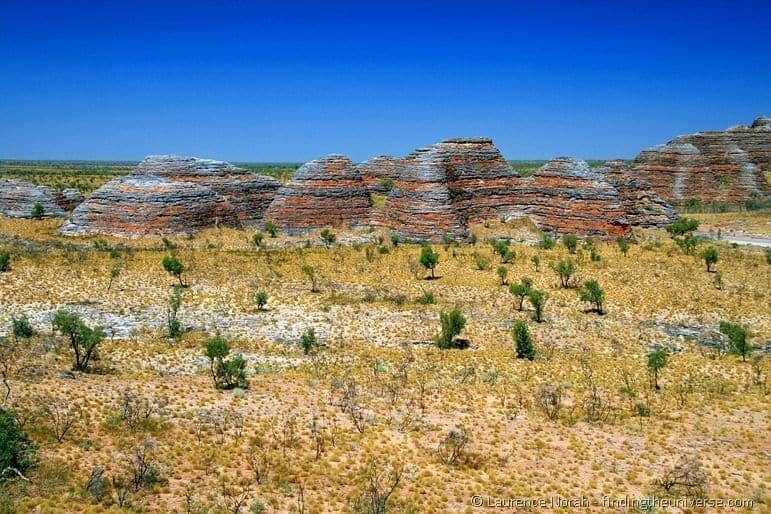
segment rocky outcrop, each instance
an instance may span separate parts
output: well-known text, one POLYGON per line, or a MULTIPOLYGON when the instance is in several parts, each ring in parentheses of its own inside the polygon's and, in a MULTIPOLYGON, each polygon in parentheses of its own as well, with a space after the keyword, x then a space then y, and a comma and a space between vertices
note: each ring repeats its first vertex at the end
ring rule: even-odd
POLYGON ((234 218, 243 225, 253 224, 261 221, 274 195, 281 184, 273 178, 253 173, 226 162, 192 157, 159 155, 146 157, 131 174, 140 176, 152 175, 177 182, 188 182, 198 184, 208 188, 220 195, 229 203, 234 218))
POLYGON ((38 203, 43 207, 43 217, 65 217, 65 209, 59 202, 63 195, 52 188, 44 186, 37 186, 28 182, 12 179, 0 179, 0 214, 11 217, 21 218, 26 217, 31 217, 34 206, 38 203))
POLYGON ((405 158, 403 172, 395 181, 385 206, 374 215, 374 223, 394 230, 404 241, 435 240, 444 236, 460 239, 467 236, 469 223, 487 218, 494 217, 510 208, 515 203, 513 191, 521 181, 521 177, 512 170, 490 139, 481 138, 448 139, 437 144, 417 150, 405 158))
POLYGON ((304 164, 295 173, 291 181, 279 189, 265 214, 265 220, 274 223, 284 232, 294 234, 303 233, 324 227, 359 228, 369 225, 372 209, 372 202, 370 196, 359 170, 347 157, 339 155, 331 155, 304 164))
POLYGON ((356 165, 356 167, 361 176, 365 186, 370 193, 381 194, 387 194, 392 189, 395 182, 403 174, 405 163, 404 159, 390 156, 376 156, 366 161, 356 165))
POLYGON ((62 227, 61 232, 68 235, 105 234, 121 236, 183 234, 191 234, 208 227, 221 226, 238 227, 259 222, 280 183, 274 179, 254 174, 225 162, 187 157, 163 156, 150 156, 144 160, 128 175, 114 180, 100 187, 73 211, 70 221, 62 227))
POLYGON ((516 195, 519 206, 514 217, 524 216, 530 218, 539 229, 563 234, 571 233, 576 235, 609 238, 628 235, 633 226, 662 226, 670 223, 676 219, 676 212, 666 202, 659 198, 647 183, 631 178, 622 161, 609 161, 605 167, 595 170, 589 167, 587 162, 566 157, 560 157, 549 161, 532 176, 524 180, 516 195))
POLYGON ((637 177, 649 183, 664 198, 674 203, 684 204, 690 201, 706 202, 719 201, 734 203, 746 201, 754 196, 768 195, 770 191, 765 174, 771 172, 771 119, 767 117, 758 117, 749 128, 742 125, 723 131, 708 131, 679 137, 667 143, 642 151, 634 161, 631 169, 637 177))

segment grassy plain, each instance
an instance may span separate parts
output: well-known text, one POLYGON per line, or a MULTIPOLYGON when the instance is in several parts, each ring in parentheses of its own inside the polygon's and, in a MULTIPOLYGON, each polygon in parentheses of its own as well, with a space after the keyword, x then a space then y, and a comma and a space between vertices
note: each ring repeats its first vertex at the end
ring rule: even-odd
MULTIPOLYGON (((57 220, 0 220, 0 247, 12 250, 11 271, 0 274, 0 325, 5 333, 12 317, 26 314, 39 332, 29 343, 21 342, 9 362, 11 393, 5 405, 17 409, 39 451, 27 478, 5 481, 0 503, 19 512, 350 512, 361 510, 366 493, 385 492, 396 471, 401 477, 387 503, 388 512, 478 512, 471 498, 589 499, 589 512, 608 512, 602 498, 680 497, 682 489, 664 490, 657 482, 683 458, 697 459, 706 475, 706 498, 750 501, 754 512, 769 512, 771 429, 768 395, 769 357, 744 362, 690 338, 670 335, 667 328, 687 327, 704 334, 716 332, 721 319, 739 323, 750 330, 750 342, 763 347, 771 338, 771 267, 761 251, 720 245, 720 288, 698 257, 683 255, 663 231, 643 231, 626 257, 612 244, 596 242, 602 259, 594 263, 584 249, 576 255, 579 282, 595 278, 606 291, 606 315, 591 314, 574 289, 563 289, 548 263, 570 257, 562 246, 546 251, 525 243, 513 243, 516 258, 504 265, 483 240, 489 236, 522 235, 522 228, 495 224, 477 228, 478 245, 434 245, 440 256, 436 280, 426 280, 415 245, 367 244, 304 248, 300 239, 268 238, 260 249, 251 242, 252 231, 213 229, 192 238, 170 238, 187 269, 179 316, 187 332, 176 341, 163 336, 167 303, 174 281, 160 266, 168 244, 157 238, 131 240, 60 237, 57 220), (88 324, 102 323, 107 331, 132 328, 128 338, 108 337, 100 350, 99 373, 69 375, 71 355, 64 339, 51 333, 50 314, 59 307, 80 312, 88 324), (249 387, 244 394, 214 389, 202 348, 205 340, 218 332, 247 360, 249 387), (528 275, 548 296, 543 324, 534 322, 527 301, 522 312, 495 272, 503 264, 512 283, 528 275), (457 307, 469 321, 461 335, 471 341, 471 349, 440 351, 430 344, 439 329, 439 313, 457 307), (527 321, 539 355, 534 361, 516 360, 510 331, 515 320, 527 321), (469 439, 455 463, 444 463, 438 450, 450 430, 465 431, 469 439), (651 388, 645 358, 657 346, 670 353, 657 391, 651 388), (136 487, 130 484, 138 449, 158 470, 157 481, 136 487), (157 408, 133 425, 120 415, 129 397, 157 408), (321 345, 310 355, 304 355, 297 341, 311 327, 321 345), (72 428, 58 441, 56 408, 73 417, 72 428), (303 265, 315 268, 320 292, 312 293, 303 265), (102 468, 102 490, 86 489, 90 475, 102 468), (258 290, 269 294, 266 310, 258 310, 253 301, 258 290), (556 390, 560 397, 556 414, 542 403, 556 390), (434 305, 419 302, 427 291, 435 295, 434 305), (120 272, 109 289, 110 273, 118 264, 120 272), (531 257, 541 257, 537 272, 531 257)), ((755 215, 723 214, 723 221, 764 225, 755 215)), ((575 508, 549 505, 532 511, 575 512, 575 508)), ((709 512, 713 509, 672 508, 658 512, 709 512)))

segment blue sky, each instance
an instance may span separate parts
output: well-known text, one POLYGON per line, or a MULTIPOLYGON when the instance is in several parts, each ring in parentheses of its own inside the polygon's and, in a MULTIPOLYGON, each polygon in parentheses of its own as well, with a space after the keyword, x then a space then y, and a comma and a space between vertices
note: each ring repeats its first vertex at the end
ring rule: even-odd
POLYGON ((137 160, 150 153, 173 153, 240 161, 304 161, 329 153, 344 153, 357 160, 384 153, 399 155, 450 136, 491 136, 509 159, 544 158, 565 154, 584 158, 632 157, 642 148, 666 141, 679 134, 749 122, 758 114, 771 115, 771 3, 765 2, 493 2, 301 2, 194 1, 3 2, 0 14, 0 158, 116 159, 137 160))

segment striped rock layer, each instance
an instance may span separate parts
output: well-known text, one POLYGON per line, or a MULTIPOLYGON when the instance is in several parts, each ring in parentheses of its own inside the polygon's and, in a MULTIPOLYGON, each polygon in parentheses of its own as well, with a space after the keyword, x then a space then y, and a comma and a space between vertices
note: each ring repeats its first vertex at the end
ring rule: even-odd
POLYGON ((706 202, 719 201, 734 203, 743 202, 751 198, 768 195, 771 191, 765 174, 771 172, 771 117, 758 117, 749 128, 741 125, 722 131, 708 131, 679 137, 667 143, 642 151, 633 162, 632 170, 637 177, 649 183, 664 198, 673 203, 682 205, 690 201, 706 202))
POLYGON ((280 184, 274 179, 254 174, 225 162, 187 157, 163 156, 149 156, 129 175, 114 180, 100 187, 73 211, 70 221, 62 227, 61 232, 68 235, 105 234, 121 236, 183 234, 192 234, 208 227, 219 226, 239 227, 259 222, 280 184))
POLYGON ((369 224, 372 207, 371 198, 360 172, 349 158, 338 155, 331 155, 306 163, 298 169, 289 183, 279 188, 265 214, 265 221, 274 223, 284 232, 292 234, 303 233, 325 227, 360 228, 369 224))
POLYGON ((67 211, 83 200, 82 194, 74 189, 66 189, 61 192, 46 186, 37 186, 26 181, 11 179, 0 179, 0 214, 10 217, 21 218, 30 217, 36 202, 43 206, 43 217, 64 217, 67 211))
POLYGON ((539 229, 563 234, 568 233, 584 236, 611 238, 628 235, 633 226, 663 226, 674 221, 677 216, 673 208, 659 197, 645 182, 614 172, 615 163, 611 162, 605 167, 595 170, 591 169, 586 162, 565 157, 560 157, 547 162, 533 176, 523 180, 523 184, 516 191, 518 207, 508 214, 514 217, 524 216, 531 219, 539 229))

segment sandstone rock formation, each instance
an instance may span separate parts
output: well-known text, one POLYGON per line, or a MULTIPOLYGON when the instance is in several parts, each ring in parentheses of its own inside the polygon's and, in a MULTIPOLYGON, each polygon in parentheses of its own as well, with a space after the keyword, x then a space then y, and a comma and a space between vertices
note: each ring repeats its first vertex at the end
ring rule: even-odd
POLYGON ((369 223, 372 207, 371 198, 359 171, 349 158, 338 155, 331 155, 304 164, 295 173, 291 181, 279 189, 265 214, 265 220, 276 224, 282 231, 293 234, 303 233, 324 227, 361 228, 369 223))
POLYGON ((254 174, 225 162, 187 157, 163 156, 150 156, 141 162, 130 175, 116 179, 102 186, 73 211, 70 221, 62 227, 61 232, 68 235, 105 234, 124 236, 155 234, 191 234, 208 227, 221 226, 239 227, 260 221, 274 193, 280 185, 275 179, 254 174))
POLYGON ((638 155, 632 166, 634 174, 639 178, 649 182, 662 197, 674 203, 683 204, 690 201, 707 202, 717 201, 732 202, 742 202, 756 196, 768 195, 770 191, 765 174, 771 172, 771 117, 758 117, 750 127, 740 125, 724 131, 709 131, 678 137, 668 143, 645 150, 638 155))
POLYGON ((382 194, 386 194, 392 189, 394 182, 403 174, 405 163, 404 159, 387 156, 376 156, 355 166, 358 170, 367 189, 371 193, 382 194))
POLYGON ((450 139, 428 147, 418 149, 404 159, 403 173, 396 179, 385 206, 374 217, 375 224, 390 228, 406 241, 425 240, 435 240, 445 235, 458 239, 467 236, 469 223, 496 216, 499 212, 504 212, 515 203, 513 190, 521 181, 521 177, 512 170, 490 139, 480 138, 450 139))
POLYGON ((177 182, 187 182, 199 184, 212 190, 225 198, 230 205, 232 216, 242 224, 252 224, 261 221, 267 208, 281 184, 273 178, 253 173, 226 162, 200 158, 163 155, 146 157, 131 174, 136 175, 153 175, 177 182))
POLYGON ((605 167, 594 170, 584 161, 561 157, 550 160, 531 177, 527 178, 516 193, 518 204, 516 216, 525 216, 531 219, 539 229, 563 234, 570 233, 578 235, 611 238, 628 235, 632 226, 663 226, 676 220, 676 211, 654 193, 648 184, 630 177, 622 161, 609 161, 605 167))
POLYGON ((64 197, 52 188, 44 186, 37 186, 28 182, 12 179, 0 179, 0 214, 11 217, 30 217, 35 204, 39 203, 43 208, 43 217, 65 217, 64 207, 59 203, 64 197))

